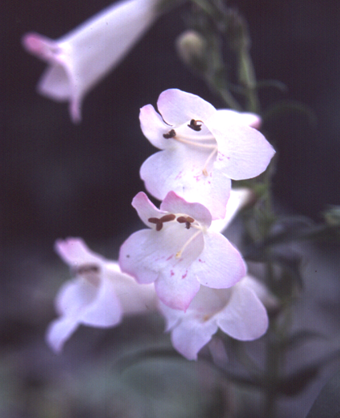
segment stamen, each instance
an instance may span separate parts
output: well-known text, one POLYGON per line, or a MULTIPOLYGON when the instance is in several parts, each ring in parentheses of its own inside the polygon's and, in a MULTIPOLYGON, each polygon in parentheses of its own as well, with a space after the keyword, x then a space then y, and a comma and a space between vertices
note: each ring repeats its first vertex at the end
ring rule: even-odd
POLYGON ((164 223, 164 222, 168 222, 173 220, 177 217, 173 214, 167 214, 160 218, 160 221, 164 223))
POLYGON ((193 234, 183 246, 180 251, 177 252, 175 257, 178 258, 179 258, 183 255, 182 254, 189 244, 203 231, 199 230, 194 234, 193 234))
POLYGON ((157 218, 150 218, 149 217, 148 222, 156 224, 159 223, 159 219, 157 218))
POLYGON ((79 275, 83 275, 89 273, 94 273, 96 274, 100 272, 100 267, 94 264, 86 264, 78 267, 74 268, 74 273, 79 275))
MULTIPOLYGON (((197 141, 213 141, 215 144, 216 142, 216 141, 213 135, 192 135, 184 134, 180 133, 180 138, 188 140, 197 141)), ((177 139, 176 137, 175 139, 177 139)))
POLYGON ((168 133, 164 134, 163 133, 163 137, 166 139, 169 139, 175 137, 176 135, 176 133, 174 129, 171 129, 168 133))
POLYGON ((208 172, 206 168, 209 162, 217 151, 218 150, 216 146, 215 148, 209 156, 205 163, 205 164, 202 170, 203 175, 207 177, 208 176, 208 172))
POLYGON ((162 221, 160 219, 156 218, 150 218, 149 217, 148 222, 156 224, 156 231, 160 231, 162 229, 163 225, 162 221))
POLYGON ((164 222, 168 222, 173 220, 177 217, 173 214, 168 214, 166 215, 165 215, 159 219, 160 218, 155 218, 153 217, 148 219, 148 222, 155 224, 156 224, 156 231, 160 231, 162 229, 163 225, 164 222))
MULTIPOLYGON (((202 144, 195 142, 196 138, 191 138, 194 140, 192 141, 184 139, 186 137, 182 136, 180 137, 176 136, 178 137, 173 138, 180 142, 198 147, 210 149, 214 149, 216 148, 216 144, 202 144)), ((212 137, 208 139, 215 139, 212 137)))
POLYGON ((203 122, 199 120, 192 119, 190 122, 191 123, 187 125, 187 126, 195 131, 201 131, 203 122), (201 122, 201 124, 198 123, 201 122))
POLYGON ((181 223, 185 223, 186 225, 186 229, 190 229, 191 225, 191 223, 195 221, 192 217, 186 216, 188 217, 182 216, 181 216, 177 218, 177 222, 181 223))
POLYGON ((101 273, 100 266, 99 266, 95 264, 84 264, 78 267, 73 267, 71 271, 75 276, 79 276, 84 280, 92 285, 96 287, 98 287, 100 283, 100 271, 101 273))

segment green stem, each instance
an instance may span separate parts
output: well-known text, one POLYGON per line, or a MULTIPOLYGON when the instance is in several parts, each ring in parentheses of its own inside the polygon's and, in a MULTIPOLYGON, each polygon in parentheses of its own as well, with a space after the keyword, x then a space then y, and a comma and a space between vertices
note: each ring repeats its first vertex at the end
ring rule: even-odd
POLYGON ((260 112, 260 105, 257 93, 256 83, 256 79, 254 67, 251 58, 249 48, 245 45, 239 49, 239 79, 240 83, 244 86, 245 90, 245 94, 248 102, 247 106, 247 110, 251 112, 259 114, 260 112))

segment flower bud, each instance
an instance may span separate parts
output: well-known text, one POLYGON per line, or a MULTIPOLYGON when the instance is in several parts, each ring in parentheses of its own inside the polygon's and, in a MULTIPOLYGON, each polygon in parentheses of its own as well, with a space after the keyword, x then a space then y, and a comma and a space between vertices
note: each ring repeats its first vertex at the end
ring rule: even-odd
POLYGON ((206 41, 203 36, 196 31, 192 30, 187 30, 180 35, 176 40, 176 49, 179 56, 184 63, 189 67, 200 72, 204 72, 207 67, 207 57, 206 53, 207 49, 207 45, 206 41))

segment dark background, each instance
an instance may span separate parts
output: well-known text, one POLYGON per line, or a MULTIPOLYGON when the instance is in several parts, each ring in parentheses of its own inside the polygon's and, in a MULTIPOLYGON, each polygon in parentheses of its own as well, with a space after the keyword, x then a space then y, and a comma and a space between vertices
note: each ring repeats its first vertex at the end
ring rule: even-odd
MULTIPOLYGON (((191 74, 176 56, 173 39, 185 29, 184 19, 187 9, 185 5, 162 17, 119 66, 86 96, 83 106, 83 122, 77 126, 71 123, 66 104, 56 103, 37 94, 34 88, 46 65, 24 51, 19 40, 27 31, 35 31, 55 40, 112 2, 108 0, 85 1, 73 0, 4 0, 1 5, 0 46, 1 53, 0 74, 0 240, 0 355, 0 394, 4 393, 1 381, 6 382, 4 394, 16 404, 8 415, 2 412, 0 398, 0 416, 7 418, 47 418, 41 402, 45 402, 51 409, 50 390, 54 389, 57 408, 62 408, 59 400, 69 396, 75 412, 60 412, 59 418, 96 416, 108 418, 105 411, 99 412, 98 405, 93 410, 65 391, 75 388, 86 397, 84 381, 97 373, 105 376, 107 353, 113 355, 119 351, 117 344, 127 338, 152 339, 161 334, 163 324, 129 323, 130 328, 119 327, 108 331, 83 329, 68 342, 63 356, 56 358, 44 344, 44 333, 48 323, 54 317, 53 298, 62 282, 70 276, 53 251, 54 239, 81 235, 93 249, 112 258, 116 256, 120 244, 137 226, 138 218, 130 203, 134 195, 145 188, 139 178, 139 166, 155 150, 142 135, 138 121, 139 108, 148 103, 155 105, 159 94, 166 89, 174 87, 197 94, 219 108, 223 105, 202 82, 191 74), (82 370, 95 360, 97 370, 82 370)), ((327 204, 340 204, 339 182, 340 176, 340 51, 339 34, 340 2, 332 0, 242 0, 232 2, 247 18, 252 39, 252 55, 258 79, 277 79, 289 87, 286 93, 269 89, 261 94, 264 110, 278 99, 300 101, 308 106, 317 118, 313 124, 305 114, 286 113, 264 126, 265 133, 275 145, 279 155, 277 171, 274 178, 274 191, 277 204, 287 211, 309 216, 318 222, 327 204)), ((336 301, 327 302, 326 287, 323 296, 334 318, 337 312, 339 291, 337 282, 331 280, 335 257, 326 262, 324 272, 336 301)), ((304 404, 296 397, 287 416, 303 416, 321 386, 320 381, 304 404)), ((312 320, 308 308, 300 317, 309 325, 312 320)), ((309 268, 309 274, 322 270, 313 257, 314 265, 309 268)), ((324 325, 325 318, 319 314, 316 321, 324 325)), ((309 293, 309 302, 315 296, 309 293)), ((94 379, 91 388, 97 387, 94 379)), ((301 360, 307 355, 302 351, 301 360)))

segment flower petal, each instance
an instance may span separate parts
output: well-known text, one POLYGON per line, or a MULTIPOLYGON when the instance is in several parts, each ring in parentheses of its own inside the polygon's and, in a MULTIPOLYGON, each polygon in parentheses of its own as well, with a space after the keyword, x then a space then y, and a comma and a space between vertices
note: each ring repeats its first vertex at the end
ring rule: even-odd
POLYGON ((76 320, 66 317, 61 317, 53 321, 49 326, 46 333, 46 341, 47 343, 55 353, 61 353, 64 343, 69 339, 72 334, 77 328, 79 324, 76 320))
POLYGON ((142 131, 145 136, 151 143, 151 144, 160 149, 165 149, 173 146, 174 144, 163 136, 163 135, 168 133, 172 128, 171 126, 166 124, 163 120, 161 116, 156 111, 152 105, 146 105, 140 109, 140 122, 142 131))
POLYGON ((208 228, 211 223, 211 215, 209 211, 206 207, 199 203, 190 203, 185 200, 176 194, 175 192, 171 191, 166 196, 160 206, 161 210, 172 213, 176 213, 187 214, 192 217, 202 225, 208 228))
POLYGON ((158 209, 148 198, 144 192, 140 192, 132 199, 132 205, 136 210, 141 220, 148 226, 152 228, 154 224, 149 222, 148 219, 153 217, 158 218, 165 214, 166 212, 158 209))
POLYGON ((185 311, 189 306, 192 300, 199 290, 200 285, 195 276, 189 269, 184 266, 178 264, 167 271, 163 273, 159 279, 155 283, 155 289, 158 296, 161 301, 170 308, 185 311), (165 273, 169 272, 169 274, 165 273))
POLYGON ((165 331, 169 331, 176 326, 179 322, 180 321, 187 316, 187 313, 186 313, 181 310, 173 309, 168 307, 168 306, 161 302, 159 302, 158 306, 160 310, 163 315, 166 322, 166 327, 165 331))
POLYGON ((204 234, 204 248, 197 259, 192 265, 192 269, 201 284, 208 287, 220 289, 228 288, 234 285, 244 277, 246 272, 246 266, 239 252, 223 235, 213 232, 208 232, 204 234))
POLYGON ((249 126, 258 129, 260 128, 262 121, 260 116, 256 114, 252 113, 243 112, 239 112, 229 109, 219 109, 216 111, 220 114, 222 114, 224 119, 225 123, 236 124, 244 126, 249 126))
POLYGON ((236 180, 246 179, 255 177, 265 171, 271 159, 275 153, 274 149, 260 132, 247 126, 232 125, 224 120, 222 113, 216 112, 210 119, 206 121, 207 126, 214 136, 218 144, 218 155, 216 161, 224 167, 224 173, 230 178, 236 180))
POLYGON ((203 322, 198 322, 193 318, 190 320, 184 320, 174 328, 171 334, 171 338, 174 348, 189 360, 197 360, 197 354, 203 346, 209 342, 213 334, 215 334, 218 328, 214 320, 203 322))
POLYGON ((95 299, 83 311, 79 319, 83 324, 98 327, 108 327, 116 325, 121 321, 122 315, 122 311, 120 302, 116 295, 115 290, 114 278, 102 277, 100 285, 95 299))
POLYGON ((241 281, 232 289, 232 293, 229 301, 226 307, 221 312, 216 315, 218 326, 227 334, 236 339, 244 341, 249 340, 254 340, 260 337, 266 332, 268 325, 268 316, 266 310, 254 292, 248 288, 246 284, 241 281))
POLYGON ((140 176, 144 180, 146 189, 157 199, 163 200, 169 191, 173 191, 186 200, 190 202, 198 202, 206 206, 211 213, 214 219, 220 218, 224 217, 231 186, 231 181, 223 173, 224 167, 221 169, 217 167, 209 171, 209 176, 205 176, 202 172, 207 156, 194 150, 190 152, 180 144, 178 147, 158 152, 150 156, 143 164, 140 170, 140 176))
MULTIPOLYGON (((155 263, 161 261, 153 253, 153 237, 151 232, 158 233, 154 231, 144 229, 134 233, 124 242, 120 248, 119 259, 119 264, 122 271, 123 272, 128 274, 135 278, 140 284, 149 284, 154 282, 159 276, 159 269, 155 263)), ((162 259, 167 258, 164 255, 162 259)))
POLYGON ((253 291, 268 311, 269 310, 277 310, 280 306, 280 302, 278 298, 273 294, 269 290, 265 285, 256 278, 248 274, 242 279, 242 285, 246 286, 253 291))
POLYGON ((186 309, 199 287, 196 277, 191 272, 191 266, 194 261, 202 251, 203 247, 203 240, 202 233, 197 234, 197 232, 194 228, 186 229, 182 224, 176 223, 170 226, 165 223, 162 231, 150 230, 144 230, 138 231, 130 236, 123 244, 120 249, 119 262, 122 271, 136 278, 139 283, 146 284, 154 282, 156 291, 160 299, 166 304, 176 309, 186 309), (176 255, 184 248, 183 252, 180 256, 176 255), (189 245, 185 247, 185 244, 190 241, 189 245))
POLYGON ((78 321, 80 317, 82 312, 97 296, 98 288, 83 278, 78 278, 73 280, 68 281, 63 284, 58 293, 55 300, 56 310, 59 315, 63 315, 74 318, 78 321))
POLYGON ((196 95, 182 91, 178 89, 168 89, 160 94, 157 104, 158 108, 166 123, 176 126, 188 122, 192 119, 198 120, 207 119, 217 111, 212 105, 196 95))
POLYGON ((73 267, 77 267, 83 264, 94 264, 101 265, 105 260, 104 258, 90 250, 82 239, 78 238, 68 238, 65 240, 57 240, 55 243, 55 250, 65 263, 73 267))

